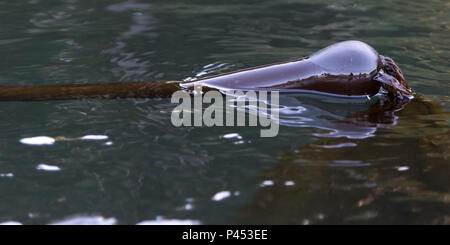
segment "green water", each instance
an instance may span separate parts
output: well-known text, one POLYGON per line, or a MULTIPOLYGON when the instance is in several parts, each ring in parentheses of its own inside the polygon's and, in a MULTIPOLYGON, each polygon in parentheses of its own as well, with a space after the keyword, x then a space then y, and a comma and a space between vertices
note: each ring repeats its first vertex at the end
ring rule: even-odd
POLYGON ((167 99, 78 100, 31 102, 0 102, 0 222, 14 221, 24 224, 42 224, 61 222, 136 224, 143 221, 160 223, 173 219, 175 223, 236 224, 449 224, 450 206, 449 116, 450 18, 448 1, 327 1, 266 1, 248 0, 132 1, 23 0, 0 2, 0 85, 27 85, 176 80, 207 76, 249 67, 303 57, 335 42, 346 40, 362 40, 374 47, 379 53, 393 58, 401 67, 410 86, 419 96, 400 110, 369 110, 370 102, 292 95, 281 96, 280 103, 285 106, 279 133, 276 138, 259 138, 259 127, 173 127, 170 122, 171 111, 176 106, 167 99), (46 135, 57 140, 51 144, 41 145, 22 144, 21 139, 46 135), (103 134, 107 139, 88 140, 76 139, 61 139, 103 134))

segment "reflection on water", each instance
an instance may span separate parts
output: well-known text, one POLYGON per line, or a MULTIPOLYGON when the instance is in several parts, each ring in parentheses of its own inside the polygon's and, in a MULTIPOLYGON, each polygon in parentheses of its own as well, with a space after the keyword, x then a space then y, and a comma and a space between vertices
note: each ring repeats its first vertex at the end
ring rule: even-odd
POLYGON ((12 224, 47 224, 51 223, 88 224, 209 224, 232 223, 323 224, 361 223, 380 224, 449 224, 449 82, 449 6, 447 1, 341 1, 337 3, 325 0, 311 1, 294 0, 266 1, 207 1, 117 0, 81 1, 77 0, 47 1, 0 1, 0 85, 95 83, 125 81, 192 80, 240 69, 304 57, 332 43, 349 39, 366 41, 380 53, 396 59, 417 97, 404 105, 386 103, 380 94, 371 99, 342 99, 311 95, 283 95, 280 99, 280 134, 274 138, 259 138, 259 127, 174 127, 170 125, 170 112, 176 106, 165 99, 143 100, 86 100, 35 102, 2 102, 0 108, 0 193, 0 222, 12 224))
MULTIPOLYGON (((232 110, 243 112, 255 117, 261 117, 272 118, 273 121, 283 126, 292 127, 304 127, 321 129, 321 133, 314 133, 314 136, 321 137, 331 137, 336 138, 345 137, 351 139, 362 139, 375 136, 377 128, 388 128, 396 125, 398 117, 394 113, 401 110, 411 100, 407 99, 393 103, 387 98, 385 94, 379 94, 373 97, 343 98, 320 95, 308 94, 279 94, 280 99, 274 103, 269 95, 268 100, 264 100, 257 94, 254 96, 249 94, 243 95, 237 95, 233 93, 224 92, 228 97, 229 103, 224 106, 231 106, 232 110)), ((225 136, 231 138, 234 134, 225 136)), ((250 121, 249 115, 246 120, 250 121)))
POLYGON ((285 126, 294 127, 312 127, 322 129, 324 132, 313 134, 319 137, 331 137, 338 138, 345 137, 351 139, 362 139, 375 136, 377 128, 381 128, 395 125, 397 118, 393 112, 400 109, 396 107, 392 108, 383 108, 385 98, 376 97, 360 99, 340 99, 322 96, 318 96, 314 97, 306 95, 299 95, 295 97, 289 96, 282 96, 280 115, 280 124, 285 126), (374 113, 379 113, 375 121, 371 120, 374 113))

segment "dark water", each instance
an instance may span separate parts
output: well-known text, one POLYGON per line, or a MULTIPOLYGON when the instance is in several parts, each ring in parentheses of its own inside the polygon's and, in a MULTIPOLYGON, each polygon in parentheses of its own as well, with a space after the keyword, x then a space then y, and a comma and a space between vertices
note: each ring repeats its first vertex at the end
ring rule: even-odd
POLYGON ((173 127, 170 122, 171 111, 176 106, 167 99, 80 100, 37 102, 1 102, 0 139, 0 222, 14 221, 24 224, 44 224, 57 222, 101 224, 171 223, 218 224, 252 223, 287 224, 450 224, 450 150, 449 111, 450 4, 445 0, 427 1, 296 1, 292 0, 272 1, 203 1, 132 1, 23 0, 0 2, 0 85, 17 85, 90 83, 192 79, 239 69, 302 57, 337 41, 355 39, 367 42, 381 54, 391 57, 400 65, 409 84, 418 95, 402 109, 385 107, 379 101, 350 100, 313 96, 287 95, 281 97, 280 132, 276 138, 259 138, 259 127, 173 127), (33 145, 22 139, 47 135, 47 142, 39 138, 33 145), (79 139, 88 135, 103 135, 95 139, 79 139))

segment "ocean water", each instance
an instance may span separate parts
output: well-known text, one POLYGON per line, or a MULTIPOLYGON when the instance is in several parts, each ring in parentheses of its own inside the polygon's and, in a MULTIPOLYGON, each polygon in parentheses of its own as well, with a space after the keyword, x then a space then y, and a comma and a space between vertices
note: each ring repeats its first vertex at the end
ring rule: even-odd
POLYGON ((280 96, 280 126, 278 137, 260 138, 260 127, 174 127, 171 123, 171 112, 177 106, 168 99, 124 99, 104 100, 90 99, 30 102, 0 102, 0 223, 45 224, 450 224, 449 97, 450 18, 448 1, 329 1, 196 0, 140 1, 23 0, 0 2, 0 85, 86 84, 114 82, 191 80, 250 67, 304 57, 335 42, 346 40, 361 40, 373 46, 380 54, 391 57, 399 64, 410 86, 416 93, 415 99, 401 108, 385 108, 378 96, 371 101, 296 94, 280 96))

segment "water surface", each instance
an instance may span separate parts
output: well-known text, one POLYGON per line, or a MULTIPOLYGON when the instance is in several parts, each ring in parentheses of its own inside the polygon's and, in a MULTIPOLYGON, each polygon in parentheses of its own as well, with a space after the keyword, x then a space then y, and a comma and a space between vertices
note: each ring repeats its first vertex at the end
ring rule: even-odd
POLYGON ((276 138, 259 138, 259 127, 175 127, 170 124, 171 110, 176 106, 167 99, 77 100, 33 102, 1 102, 0 139, 0 222, 14 221, 24 224, 70 223, 109 224, 379 224, 449 224, 450 207, 449 152, 449 56, 449 3, 443 0, 423 1, 313 1, 201 1, 125 1, 29 0, 31 1, 0 1, 0 85, 28 85, 178 80, 190 80, 240 69, 303 57, 335 42, 352 39, 365 41, 382 54, 393 58, 401 67, 410 86, 419 96, 402 108, 388 108, 378 100, 346 100, 317 96, 285 95, 279 100, 282 106, 280 133, 276 138))

